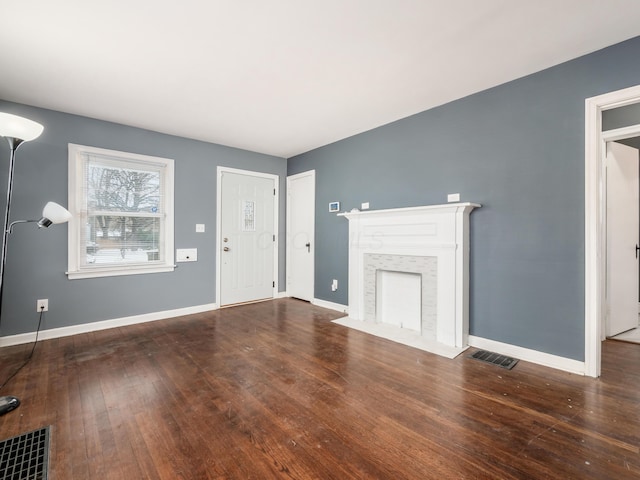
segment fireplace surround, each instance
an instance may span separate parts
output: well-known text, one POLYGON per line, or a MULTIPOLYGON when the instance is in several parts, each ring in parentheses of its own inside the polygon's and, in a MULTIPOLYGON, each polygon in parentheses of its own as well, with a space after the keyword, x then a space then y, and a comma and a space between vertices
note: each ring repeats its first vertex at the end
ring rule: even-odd
MULTIPOLYGON (((472 210, 481 205, 468 202, 426 206, 341 213, 349 222, 349 320, 361 322, 370 327, 378 323, 380 295, 378 284, 379 271, 412 273, 420 275, 420 331, 415 333, 424 340, 461 351, 467 347, 468 336, 469 246, 469 217, 472 210)), ((390 323, 402 324, 401 319, 390 323)))

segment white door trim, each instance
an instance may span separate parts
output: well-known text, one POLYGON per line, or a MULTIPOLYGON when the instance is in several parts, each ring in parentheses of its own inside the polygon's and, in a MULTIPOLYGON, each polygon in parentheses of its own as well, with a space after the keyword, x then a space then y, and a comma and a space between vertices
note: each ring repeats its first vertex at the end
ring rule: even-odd
MULTIPOLYGON (((604 318, 606 274, 605 227, 606 213, 605 209, 606 189, 604 173, 604 157, 605 137, 602 133, 602 112, 607 110, 640 102, 640 85, 586 99, 585 104, 585 375, 596 377, 600 376, 601 368, 601 355, 602 323, 604 318)), ((607 132, 606 138, 610 142, 614 137, 609 136, 614 132, 607 132)), ((626 129, 628 135, 630 130, 626 129)))
POLYGON ((275 187, 274 204, 274 220, 273 231, 275 232, 274 253, 274 264, 273 268, 274 276, 273 298, 277 297, 279 286, 278 278, 279 276, 278 268, 279 262, 279 237, 278 233, 279 217, 279 175, 231 168, 222 166, 217 166, 216 205, 216 303, 220 306, 221 292, 221 261, 222 239, 221 229, 222 191, 222 176, 223 172, 233 173, 250 176, 272 179, 275 187))
MULTIPOLYGON (((287 267, 286 278, 286 284, 287 290, 289 290, 291 273, 290 269, 292 264, 291 257, 292 241, 293 241, 290 229, 291 223, 290 200, 289 196, 291 181, 308 176, 312 177, 314 185, 314 193, 315 191, 315 170, 310 170, 298 174, 292 175, 287 177, 287 195, 286 218, 287 225, 286 230, 286 263, 287 267)), ((312 211, 314 216, 313 229, 310 233, 312 239, 315 239, 315 197, 313 200, 312 211)), ((315 292, 315 262, 313 261, 311 276, 313 285, 312 291, 315 292)), ((312 293, 312 297, 310 301, 315 297, 315 293, 312 293)), ((313 250, 315 253, 315 245, 313 245, 313 250)))

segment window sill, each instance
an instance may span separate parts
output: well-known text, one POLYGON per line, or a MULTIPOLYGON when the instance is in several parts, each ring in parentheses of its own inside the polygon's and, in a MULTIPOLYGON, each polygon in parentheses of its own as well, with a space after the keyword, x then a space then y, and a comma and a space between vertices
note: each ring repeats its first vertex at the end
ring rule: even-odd
POLYGON ((69 280, 92 278, 133 275, 170 272, 174 271, 177 266, 175 265, 159 265, 161 266, 145 267, 138 267, 140 266, 124 268, 110 268, 80 271, 70 271, 66 272, 69 280))

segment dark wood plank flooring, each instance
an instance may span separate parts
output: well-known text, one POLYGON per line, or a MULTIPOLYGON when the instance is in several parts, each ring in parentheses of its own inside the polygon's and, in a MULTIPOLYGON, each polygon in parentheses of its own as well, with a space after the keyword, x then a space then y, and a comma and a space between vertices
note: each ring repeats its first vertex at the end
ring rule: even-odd
MULTIPOLYGON (((50 479, 340 479, 640 479, 640 345, 609 341, 603 344, 602 378, 591 379, 521 362, 511 372, 467 358, 466 352, 453 361, 330 323, 341 314, 288 298, 201 314, 40 342, 31 361, 0 393, 19 396, 23 405, 0 419, 0 438, 6 438, 51 424, 52 430, 50 479)), ((27 356, 31 345, 0 348, 0 381, 4 380, 27 356)))

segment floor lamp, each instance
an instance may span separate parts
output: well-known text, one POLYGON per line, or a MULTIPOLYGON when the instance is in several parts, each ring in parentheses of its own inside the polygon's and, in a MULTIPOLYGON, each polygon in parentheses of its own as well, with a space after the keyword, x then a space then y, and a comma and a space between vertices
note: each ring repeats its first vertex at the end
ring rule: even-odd
MULTIPOLYGON (((40 227, 48 228, 51 224, 68 222, 72 215, 63 207, 53 202, 48 202, 43 209, 43 214, 41 220, 20 220, 10 223, 10 212, 12 196, 15 161, 15 152, 21 144, 38 138, 44 129, 42 125, 33 121, 11 114, 0 112, 0 136, 5 137, 10 145, 10 153, 6 203, 5 209, 0 267, 0 325, 2 318, 2 309, 8 236, 12 231, 14 224, 35 222, 40 227)), ((19 398, 12 396, 0 396, 0 416, 18 407, 20 403, 19 398)))

